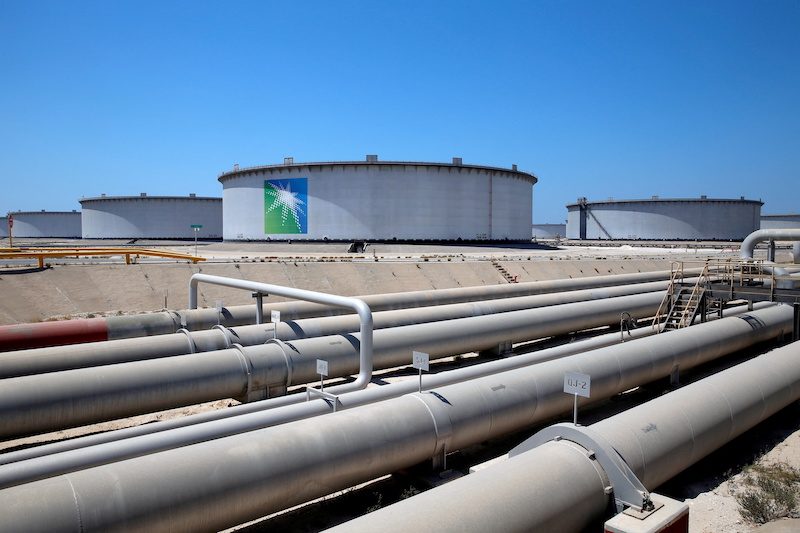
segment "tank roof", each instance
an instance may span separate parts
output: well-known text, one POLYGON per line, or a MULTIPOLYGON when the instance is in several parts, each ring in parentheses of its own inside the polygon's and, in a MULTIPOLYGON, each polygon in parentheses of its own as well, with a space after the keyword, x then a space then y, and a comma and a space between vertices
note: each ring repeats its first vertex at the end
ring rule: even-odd
POLYGON ((472 169, 513 174, 534 184, 538 182, 538 178, 534 174, 517 170, 515 165, 511 168, 507 168, 457 163, 417 162, 411 161, 389 161, 367 160, 365 161, 353 161, 290 163, 237 168, 220 173, 218 179, 221 183, 230 178, 248 173, 266 170, 309 167, 340 166, 417 166, 472 169))
POLYGON ((12 211, 8 214, 15 215, 34 215, 32 214, 41 215, 62 215, 66 214, 69 215, 71 214, 80 215, 80 211, 75 210, 67 211, 45 211, 47 210, 34 211, 28 210, 30 211, 12 211))
POLYGON ((177 200, 200 201, 222 201, 222 197, 210 197, 188 196, 160 196, 139 195, 135 196, 103 196, 82 198, 78 201, 82 204, 85 202, 104 201, 116 201, 137 200, 141 201, 154 200, 177 200))
MULTIPOLYGON (((703 197, 695 198, 667 198, 654 197, 647 199, 612 199, 593 201, 585 200, 585 205, 612 204, 651 203, 680 203, 684 202, 699 203, 742 203, 763 205, 762 200, 752 200, 741 197, 736 199, 712 198, 703 197)), ((580 206, 583 202, 574 202, 576 203, 567 204, 567 208, 580 206)))

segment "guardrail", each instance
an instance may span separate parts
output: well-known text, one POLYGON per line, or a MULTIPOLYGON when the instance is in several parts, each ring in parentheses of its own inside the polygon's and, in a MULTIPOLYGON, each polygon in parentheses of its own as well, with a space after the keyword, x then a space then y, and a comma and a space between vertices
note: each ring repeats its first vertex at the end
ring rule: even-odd
POLYGON ((9 259, 32 258, 37 259, 39 269, 44 267, 46 259, 71 257, 104 256, 108 257, 119 256, 124 257, 126 264, 131 264, 131 257, 146 256, 159 257, 191 261, 195 263, 206 260, 205 258, 178 252, 157 250, 141 248, 114 247, 104 248, 60 247, 48 247, 46 248, 0 248, 0 259, 9 259))

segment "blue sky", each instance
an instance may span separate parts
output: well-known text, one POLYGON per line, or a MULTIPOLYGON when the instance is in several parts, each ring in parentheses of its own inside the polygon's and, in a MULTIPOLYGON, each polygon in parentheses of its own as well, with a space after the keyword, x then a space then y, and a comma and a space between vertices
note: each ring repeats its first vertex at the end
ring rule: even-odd
POLYGON ((148 194, 222 196, 217 174, 232 167, 279 163, 285 155, 303 161, 362 159, 368 152, 386 160, 448 161, 456 155, 468 163, 509 167, 513 163, 541 178, 534 188, 534 222, 563 222, 567 205, 581 195, 591 199, 701 196, 762 198, 765 213, 800 213, 800 1, 594 1, 466 2, 70 1, 0 0, 0 214, 10 210, 78 210, 80 196, 148 194))

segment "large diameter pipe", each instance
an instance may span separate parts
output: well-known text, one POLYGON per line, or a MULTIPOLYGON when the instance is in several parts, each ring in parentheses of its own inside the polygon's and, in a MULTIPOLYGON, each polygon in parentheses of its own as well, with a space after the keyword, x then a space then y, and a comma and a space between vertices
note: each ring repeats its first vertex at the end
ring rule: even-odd
POLYGON ((751 233, 745 238, 740 247, 740 257, 745 258, 753 258, 755 247, 761 242, 772 240, 800 241, 800 229, 792 228, 779 229, 763 229, 757 230, 751 233))
POLYGON ((530 426, 570 409, 572 399, 562 392, 565 371, 579 371, 591 374, 593 401, 670 374, 676 364, 685 369, 785 332, 791 327, 791 310, 781 306, 704 324, 563 359, 445 387, 426 393, 418 393, 340 412, 87 469, 10 488, 0 491, 0 530, 36 531, 50 529, 52 525, 84 531, 122 528, 147 530, 204 531, 224 529, 412 465, 437 455, 530 426))
MULTIPOLYGON (((50 322, 0 326, 0 352, 41 347, 173 333, 182 328, 192 331, 208 329, 218 324, 229 327, 255 323, 256 314, 255 305, 226 306, 218 313, 216 309, 199 309, 88 319, 78 319, 60 322, 58 326, 52 326, 50 322)), ((376 311, 381 311, 529 295, 666 280, 670 279, 671 271, 650 272, 510 284, 356 296, 376 311)), ((344 310, 309 302, 292 302, 265 303, 262 310, 267 317, 271 310, 278 310, 284 320, 343 314, 344 310)))
MULTIPOLYGON (((742 243, 740 247, 740 257, 747 259, 752 259, 756 245, 760 242, 766 241, 783 240, 800 241, 800 229, 763 229, 755 231, 748 235, 742 243)), ((777 276, 785 277, 790 275, 789 271, 778 266, 766 265, 763 268, 777 276)), ((779 279, 776 283, 777 288, 786 288, 791 289, 796 287, 799 282, 788 279, 779 279)), ((800 263, 800 249, 796 242, 793 251, 793 263, 800 263)))
MULTIPOLYGON (((332 408, 328 401, 317 400, 269 409, 275 400, 243 404, 229 408, 67 440, 0 454, 0 475, 0 488, 7 487, 81 469, 237 434, 330 413, 332 408)), ((425 376, 424 388, 431 389, 544 362, 620 343, 620 335, 614 332, 534 352, 425 376)), ((417 391, 417 380, 406 380, 372 388, 346 393, 338 397, 338 411, 399 397, 417 391)), ((652 328, 640 328, 629 332, 628 341, 656 334, 652 328)))
MULTIPOLYGON (((275 410, 283 397, 154 423, 71 439, 0 454, 0 465, 10 465, 0 469, 0 488, 68 472, 231 435, 268 427, 330 412, 330 403, 319 400, 275 410), (46 456, 43 460, 33 460, 46 456)), ((531 365, 620 343, 619 333, 609 333, 551 348, 426 376, 424 382, 425 389, 431 389, 531 365)), ((414 381, 402 381, 339 396, 339 409, 346 409, 401 396, 415 391, 418 384, 414 381)), ((627 341, 642 338, 655 333, 652 328, 639 328, 628 333, 627 341)), ((760 302, 754 305, 754 309, 764 309, 777 304, 760 302)), ((747 306, 738 306, 731 313, 746 313, 747 306)))
POLYGON ((338 533, 431 531, 488 532, 559 532, 602 531, 600 520, 609 509, 609 497, 603 490, 610 485, 606 473, 584 448, 569 441, 553 441, 496 465, 349 521, 324 531, 328 533, 338 533))
MULTIPOLYGON (((276 343, 96 367, 5 379, 0 390, 0 438, 26 435, 225 398, 248 400, 263 398, 267 391, 283 391, 289 385, 307 383, 317 380, 316 359, 328 361, 330 377, 351 375, 359 370, 359 334, 303 339, 289 343, 276 343)), ((661 292, 637 295, 468 318, 379 330, 374 335, 374 364, 377 369, 409 364, 412 350, 422 350, 437 358, 492 348, 503 342, 520 342, 618 323, 621 312, 629 312, 633 318, 652 316, 663 298, 661 292)), ((345 386, 334 386, 325 390, 335 394, 349 391, 345 386)))
MULTIPOLYGON (((598 470, 598 462, 589 460, 588 451, 568 441, 549 442, 494 466, 327 530, 331 533, 342 532, 442 530, 511 532, 516 531, 582 531, 603 518, 610 502, 604 491, 606 473, 598 470), (504 512, 485 512, 493 508, 502 508, 504 512)), ((796 342, 589 426, 610 443, 646 487, 653 489, 759 423, 800 398, 800 343, 796 342)))
MULTIPOLYGON (((347 315, 304 319, 276 324, 241 326, 232 328, 216 327, 206 331, 175 333, 148 337, 14 351, 0 355, 0 379, 51 372, 193 353, 226 349, 234 343, 244 346, 263 344, 273 338, 288 341, 309 337, 349 333, 359 330, 360 322, 356 316, 347 315)), ((558 293, 452 304, 373 313, 373 328, 380 329, 422 323, 485 315, 583 301, 596 300, 662 290, 666 289, 668 282, 661 281, 603 288, 579 290, 558 293)))
MULTIPOLYGON (((7 469, 0 473, 0 488, 22 481, 29 481, 59 473, 115 461, 234 434, 302 419, 305 415, 290 414, 290 409, 274 409, 291 405, 290 395, 262 401, 237 405, 229 408, 190 415, 178 418, 60 441, 0 454, 0 465, 18 462, 80 449, 76 454, 62 454, 57 462, 53 457, 48 458, 48 467, 41 470, 37 464, 26 472, 21 468, 11 477, 7 469), (212 423, 233 417, 237 419, 221 424, 212 423), (104 443, 113 445, 100 448, 104 443)), ((430 389, 536 364, 616 344, 621 341, 619 333, 608 333, 546 349, 439 373, 425 377, 424 388, 430 389)), ((414 391, 417 384, 408 380, 340 395, 340 410, 389 399, 414 391)), ((628 332, 623 341, 639 339, 656 333, 652 328, 640 328, 628 332)), ((313 416, 329 412, 332 408, 328 402, 316 401, 305 404, 314 407, 313 416)), ((748 312, 747 305, 730 309, 729 316, 748 312)), ((764 309, 778 305, 770 302, 757 302, 752 308, 764 309)))

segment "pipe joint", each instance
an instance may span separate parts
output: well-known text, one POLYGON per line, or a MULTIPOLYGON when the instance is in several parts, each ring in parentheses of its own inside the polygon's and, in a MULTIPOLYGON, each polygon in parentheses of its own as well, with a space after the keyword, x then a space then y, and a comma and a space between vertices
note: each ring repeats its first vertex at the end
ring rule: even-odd
POLYGON ((652 510, 654 506, 648 491, 609 441, 598 432, 588 427, 564 423, 560 423, 548 427, 540 431, 510 451, 508 456, 511 458, 537 447, 545 442, 565 440, 572 442, 582 447, 596 459, 610 481, 613 492, 617 512, 622 512, 625 507, 632 507, 640 511, 645 510, 652 510))
POLYGON ((271 385, 283 385, 284 389, 288 386, 294 384, 292 383, 294 364, 293 355, 298 353, 296 349, 290 344, 278 339, 269 339, 263 344, 268 345, 274 345, 279 352, 283 359, 284 365, 276 365, 276 372, 271 373, 271 385), (280 371, 282 367, 283 371, 280 371))
POLYGON ((243 346, 237 343, 235 343, 230 347, 236 351, 247 377, 246 391, 242 396, 236 399, 243 403, 266 399, 267 396, 266 373, 263 368, 259 368, 255 365, 243 346))
POLYGON ((191 332, 184 328, 179 328, 176 333, 184 334, 187 338, 189 349, 189 353, 197 353, 197 347, 191 332))
POLYGON ((453 424, 449 415, 442 406, 447 404, 447 400, 433 390, 420 393, 416 393, 409 395, 423 404, 430 415, 434 425, 436 436, 436 445, 432 455, 435 464, 441 460, 444 464, 444 458, 448 452, 448 450, 452 450, 453 424))
POLYGON ((211 328, 219 331, 222 333, 226 348, 231 348, 235 343, 232 336, 230 329, 222 325, 216 325, 211 328))

